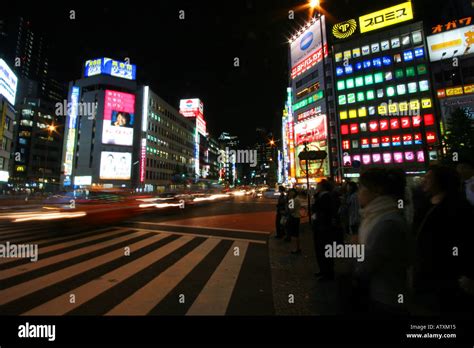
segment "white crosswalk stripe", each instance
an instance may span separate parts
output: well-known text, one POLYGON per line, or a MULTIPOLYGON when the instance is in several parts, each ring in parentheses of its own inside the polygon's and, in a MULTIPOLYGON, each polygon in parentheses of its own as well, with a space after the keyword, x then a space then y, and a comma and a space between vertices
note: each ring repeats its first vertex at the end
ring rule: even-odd
POLYGON ((169 301, 170 295, 191 274, 199 285, 195 299, 186 305, 185 315, 225 315, 232 297, 250 245, 267 248, 257 240, 234 239, 223 236, 205 235, 200 231, 196 234, 177 231, 161 231, 138 228, 116 226, 94 231, 89 231, 83 235, 58 237, 44 240, 42 244, 55 242, 40 249, 39 261, 9 266, 8 264, 19 259, 8 259, 0 260, 0 266, 4 267, 0 273, 0 315, 4 314, 1 308, 8 309, 8 313, 27 315, 63 315, 86 308, 95 300, 122 286, 127 287, 132 286, 134 290, 125 293, 117 299, 113 298, 101 313, 109 316, 120 315, 146 315, 165 300, 169 301), (149 273, 148 278, 141 282, 138 275, 164 262, 166 266, 155 275, 149 273), (94 252, 90 259, 78 259, 77 264, 66 261, 94 252), (205 270, 205 278, 200 279, 203 267, 196 269, 205 262, 214 266, 205 270), (125 256, 123 244, 130 240, 131 256, 125 256), (47 288, 54 289, 55 295, 48 295, 47 288), (16 312, 16 303, 25 304, 16 312), (121 262, 123 257, 131 257, 130 261, 121 262), (71 304, 70 297, 74 293, 75 301, 71 304), (46 274, 45 269, 53 269, 46 274), (114 237, 105 241, 100 239, 114 237), (138 241, 133 238, 145 238, 138 241))

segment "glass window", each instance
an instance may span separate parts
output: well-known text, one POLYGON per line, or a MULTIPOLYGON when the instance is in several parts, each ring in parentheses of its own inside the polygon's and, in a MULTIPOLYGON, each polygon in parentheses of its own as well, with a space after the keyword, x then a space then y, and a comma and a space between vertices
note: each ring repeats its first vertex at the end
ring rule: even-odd
POLYGON ((355 79, 355 83, 356 87, 360 87, 364 86, 363 78, 361 75, 360 77, 356 77, 355 79))
POLYGON ((354 109, 350 110, 349 111, 349 118, 356 118, 357 116, 357 111, 354 109))
POLYGON ((390 49, 390 45, 388 40, 384 40, 386 41, 382 41, 381 44, 381 50, 384 51, 385 51, 390 49))
POLYGON ((362 107, 358 109, 358 116, 361 117, 366 117, 367 115, 367 111, 366 107, 362 107))
POLYGON ((369 115, 371 115, 371 116, 376 114, 376 111, 375 106, 370 106, 368 107, 369 115))
POLYGON ((369 55, 370 53, 370 46, 366 45, 368 46, 363 46, 362 49, 362 55, 369 55))
POLYGON ((357 102, 363 102, 365 100, 364 96, 364 92, 357 92, 357 102))
POLYGON ((377 92, 377 98, 383 98, 384 96, 384 91, 381 87, 381 89, 378 89, 377 92))
POLYGON ((392 80, 393 76, 392 77, 392 73, 391 71, 387 71, 386 73, 385 71, 385 80, 387 81, 392 80))
POLYGON ((374 90, 368 90, 366 93, 366 99, 369 100, 373 100, 375 97, 374 90))

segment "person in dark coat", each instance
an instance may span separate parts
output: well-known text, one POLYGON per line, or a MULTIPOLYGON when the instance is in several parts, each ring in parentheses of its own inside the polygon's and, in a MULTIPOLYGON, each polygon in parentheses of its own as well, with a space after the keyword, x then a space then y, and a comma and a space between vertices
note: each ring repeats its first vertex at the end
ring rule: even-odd
POLYGON ((280 186, 279 189, 280 196, 279 196, 276 208, 277 208, 276 218, 275 221, 276 233, 275 238, 280 239, 285 235, 285 225, 286 225, 282 219, 282 218, 286 219, 285 213, 286 209, 286 204, 287 204, 286 200, 285 189, 283 186, 280 186))
POLYGON ((333 201, 332 188, 331 184, 326 180, 322 180, 317 186, 317 190, 315 194, 313 203, 311 207, 312 217, 314 221, 312 225, 314 246, 317 260, 320 271, 315 274, 319 280, 330 280, 334 279, 334 259, 325 257, 325 246, 328 244, 332 244, 335 239, 334 232, 334 218, 336 214, 334 210, 335 204, 333 201))
POLYGON ((415 309, 421 314, 437 315, 442 314, 472 314, 473 297, 464 291, 462 284, 474 279, 473 268, 474 263, 472 219, 473 209, 462 194, 460 178, 454 169, 442 166, 432 166, 424 177, 423 188, 430 198, 431 206, 420 225, 416 237, 413 287, 415 298, 415 309))

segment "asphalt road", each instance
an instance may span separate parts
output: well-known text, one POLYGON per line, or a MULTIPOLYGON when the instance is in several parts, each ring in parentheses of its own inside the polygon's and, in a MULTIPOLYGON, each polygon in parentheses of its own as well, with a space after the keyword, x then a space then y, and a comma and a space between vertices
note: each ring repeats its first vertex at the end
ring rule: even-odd
POLYGON ((38 245, 38 260, 34 263, 28 258, 0 258, 0 315, 270 315, 275 314, 269 253, 269 237, 274 228, 274 211, 275 201, 245 197, 237 197, 229 201, 214 202, 200 206, 166 212, 160 210, 131 218, 126 217, 120 222, 89 228, 85 219, 83 226, 71 228, 65 223, 1 223, 0 228, 0 245, 38 245))

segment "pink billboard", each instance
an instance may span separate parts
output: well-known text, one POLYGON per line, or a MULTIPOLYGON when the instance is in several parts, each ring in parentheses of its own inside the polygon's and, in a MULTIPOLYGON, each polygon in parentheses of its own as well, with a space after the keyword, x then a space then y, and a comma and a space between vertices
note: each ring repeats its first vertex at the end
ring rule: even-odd
POLYGON ((133 130, 135 118, 135 95, 116 91, 106 90, 105 93, 104 114, 102 138, 102 143, 105 144, 132 146, 133 142, 133 130))

